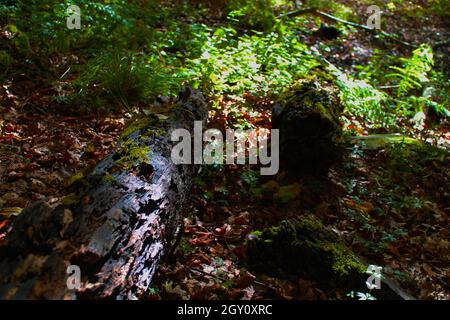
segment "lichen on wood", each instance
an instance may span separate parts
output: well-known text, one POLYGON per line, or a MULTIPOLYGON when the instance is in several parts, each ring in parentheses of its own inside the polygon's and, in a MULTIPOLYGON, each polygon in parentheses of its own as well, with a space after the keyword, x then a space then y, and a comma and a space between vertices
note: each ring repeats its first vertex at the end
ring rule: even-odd
POLYGON ((159 263, 181 224, 179 213, 187 198, 196 166, 176 165, 170 160, 172 144, 169 133, 173 129, 183 128, 191 131, 195 120, 205 121, 208 113, 203 96, 200 92, 183 87, 178 100, 164 121, 151 115, 134 121, 123 133, 114 152, 99 163, 91 172, 78 177, 68 187, 66 201, 50 205, 43 201, 32 204, 18 216, 8 237, 0 246, 0 297, 6 299, 29 299, 100 298, 131 299, 138 298, 148 290, 159 263), (67 277, 66 268, 70 265, 80 266, 82 286, 77 290, 70 290, 66 284, 67 277))

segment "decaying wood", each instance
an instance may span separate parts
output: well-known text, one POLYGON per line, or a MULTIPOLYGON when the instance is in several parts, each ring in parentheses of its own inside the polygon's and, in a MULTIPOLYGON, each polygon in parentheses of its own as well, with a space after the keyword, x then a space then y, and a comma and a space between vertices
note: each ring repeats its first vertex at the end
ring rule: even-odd
POLYGON ((325 228, 319 220, 313 215, 301 215, 294 219, 283 220, 279 225, 266 229, 252 241, 248 243, 248 261, 250 268, 281 277, 288 275, 297 275, 311 278, 327 286, 345 288, 354 288, 364 283, 364 266, 350 250, 340 240, 338 235, 325 228))
POLYGON ((343 106, 340 102, 335 87, 330 83, 320 83, 316 80, 306 79, 293 84, 275 105, 272 115, 272 128, 280 130, 280 164, 282 168, 288 169, 292 172, 298 171, 302 172, 309 171, 321 171, 340 158, 341 151, 341 142, 342 126, 339 118, 343 110, 343 106))
MULTIPOLYGON (((344 243, 339 235, 326 227, 314 215, 299 215, 298 217, 283 221, 278 225, 264 230, 252 240, 248 242, 247 259, 250 269, 262 272, 282 278, 293 275, 312 279, 322 286, 339 288, 348 291, 367 291, 366 282, 369 276, 366 272, 369 263, 353 253, 344 243)), ((403 290, 394 280, 383 274, 381 287, 372 293, 378 298, 393 300, 413 300, 414 298, 403 290)))
POLYGON ((99 163, 90 174, 76 182, 71 188, 72 193, 57 204, 50 205, 43 201, 31 204, 16 220, 12 231, 0 247, 0 297, 4 299, 25 299, 100 298, 129 299, 137 298, 148 290, 158 265, 180 224, 179 212, 188 195, 191 178, 196 168, 190 165, 174 165, 170 158, 171 147, 170 130, 177 128, 192 129, 194 120, 205 120, 207 116, 206 105, 202 93, 184 88, 178 100, 167 113, 168 117, 155 115, 146 116, 133 124, 126 130, 114 153, 99 163), (78 265, 81 271, 81 289, 69 290, 66 284, 68 277, 66 270, 69 265, 78 265))

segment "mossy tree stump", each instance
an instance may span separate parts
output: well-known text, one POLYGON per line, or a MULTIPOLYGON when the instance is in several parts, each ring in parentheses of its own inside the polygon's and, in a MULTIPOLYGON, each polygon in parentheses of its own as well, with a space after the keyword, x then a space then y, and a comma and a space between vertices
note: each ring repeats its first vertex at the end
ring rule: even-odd
POLYGON ((280 130, 280 162, 282 167, 294 172, 317 171, 323 171, 340 158, 341 154, 341 142, 342 128, 339 118, 344 109, 338 97, 336 88, 329 82, 321 82, 311 79, 306 79, 294 83, 280 98, 274 107, 272 117, 272 128, 280 130))
POLYGON ((364 264, 360 262, 339 238, 336 234, 325 228, 321 222, 313 215, 305 215, 294 219, 282 221, 279 225, 264 230, 255 234, 254 240, 248 242, 247 256, 249 265, 252 269, 284 278, 289 275, 305 276, 328 286, 353 288, 361 286, 367 277, 364 273, 366 269, 364 264))
MULTIPOLYGON (((362 258, 357 256, 347 247, 338 234, 324 226, 316 216, 308 214, 291 219, 282 221, 279 225, 260 231, 253 232, 252 240, 247 241, 247 264, 253 270, 286 279, 294 277, 302 277, 316 281, 321 287, 337 288, 347 292, 354 291, 367 292, 366 282, 369 276, 366 272, 368 265, 362 258)), ((402 299, 413 300, 414 298, 406 292, 392 279, 383 274, 381 289, 372 293, 378 298, 392 300, 402 299)))

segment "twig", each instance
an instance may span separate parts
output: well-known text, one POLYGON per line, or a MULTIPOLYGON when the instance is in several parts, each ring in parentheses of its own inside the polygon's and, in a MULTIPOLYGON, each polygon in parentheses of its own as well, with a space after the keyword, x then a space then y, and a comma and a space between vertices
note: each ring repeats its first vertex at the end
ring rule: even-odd
POLYGON ((434 48, 432 49, 436 49, 440 47, 445 47, 450 45, 450 39, 446 39, 448 40, 442 40, 444 41, 436 42, 432 47, 434 48))
POLYGON ((304 9, 300 9, 282 14, 277 17, 279 19, 287 17, 303 15, 303 14, 312 13, 316 13, 318 9, 314 8, 302 8, 304 9))
POLYGON ((383 86, 378 86, 377 89, 389 89, 398 88, 401 86, 399 85, 385 85, 383 86))
POLYGON ((277 17, 279 18, 296 16, 310 13, 322 16, 329 19, 348 25, 368 31, 374 33, 378 33, 388 38, 405 46, 413 48, 418 47, 415 45, 407 42, 400 39, 398 39, 397 35, 391 34, 384 31, 378 31, 375 29, 368 26, 344 20, 327 13, 318 10, 314 8, 304 8, 306 9, 301 9, 286 13, 277 17))

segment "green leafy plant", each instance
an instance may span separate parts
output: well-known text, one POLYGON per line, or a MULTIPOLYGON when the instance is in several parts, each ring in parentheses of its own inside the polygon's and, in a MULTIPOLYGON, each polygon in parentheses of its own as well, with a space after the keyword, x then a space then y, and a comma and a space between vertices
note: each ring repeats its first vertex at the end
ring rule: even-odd
POLYGON ((317 65, 317 61, 312 57, 308 55, 307 47, 299 42, 293 33, 282 35, 273 32, 267 35, 259 33, 237 37, 237 32, 231 28, 218 28, 210 35, 202 48, 202 55, 196 59, 192 59, 189 64, 194 85, 211 94, 225 94, 238 95, 248 92, 256 96, 264 96, 278 94, 294 79, 306 75, 313 66, 317 65))
POLYGON ((229 20, 236 25, 243 25, 242 21, 245 21, 244 25, 246 24, 254 29, 261 30, 272 30, 277 23, 275 15, 275 8, 284 4, 288 1, 280 0, 248 0, 244 1, 236 0, 230 0, 227 6, 229 12, 228 15, 229 20))
POLYGON ((413 52, 411 58, 402 58, 403 67, 392 66, 391 69, 397 71, 386 76, 397 80, 397 111, 402 114, 411 115, 415 115, 419 112, 432 108, 439 114, 446 116, 450 116, 450 112, 445 108, 443 103, 435 102, 438 93, 442 102, 448 102, 448 91, 445 85, 445 80, 441 74, 433 70, 434 62, 434 58, 432 48, 427 44, 423 44, 413 52), (437 91, 435 87, 442 87, 444 83, 444 87, 437 91))
POLYGON ((383 92, 375 88, 364 80, 358 80, 344 73, 336 68, 331 67, 331 71, 336 77, 336 83, 341 90, 341 98, 346 108, 346 112, 350 115, 364 120, 365 122, 374 126, 383 126, 387 127, 393 125, 395 121, 395 117, 386 106, 388 103, 388 96, 383 92))
POLYGON ((352 291, 347 294, 347 297, 353 298, 358 297, 358 300, 377 300, 376 298, 369 293, 357 292, 352 291))
POLYGON ((418 49, 414 50, 411 58, 407 59, 402 58, 403 67, 392 66, 391 69, 397 71, 388 75, 388 77, 392 77, 398 79, 398 95, 402 96, 406 95, 412 91, 417 90, 422 88, 423 84, 429 82, 428 74, 431 70, 434 64, 433 53, 431 47, 428 45, 421 45, 418 49))
POLYGON ((178 87, 181 82, 178 76, 173 76, 171 68, 163 68, 163 64, 149 63, 142 54, 134 54, 127 52, 116 51, 103 55, 88 62, 80 76, 75 82, 75 85, 78 89, 78 95, 85 96, 93 96, 114 102, 123 107, 129 108, 131 104, 145 101, 150 95, 163 94, 170 94, 177 91, 178 87))

